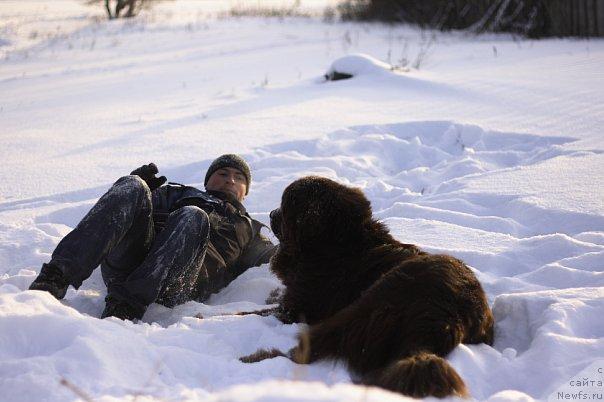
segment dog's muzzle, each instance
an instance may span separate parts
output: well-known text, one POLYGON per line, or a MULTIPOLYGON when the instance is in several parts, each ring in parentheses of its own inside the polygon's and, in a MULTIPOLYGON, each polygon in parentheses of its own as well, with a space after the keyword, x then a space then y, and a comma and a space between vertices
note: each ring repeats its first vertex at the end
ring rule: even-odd
POLYGON ((277 208, 270 212, 270 223, 271 229, 275 235, 279 240, 283 240, 281 239, 282 231, 282 216, 281 209, 277 208))

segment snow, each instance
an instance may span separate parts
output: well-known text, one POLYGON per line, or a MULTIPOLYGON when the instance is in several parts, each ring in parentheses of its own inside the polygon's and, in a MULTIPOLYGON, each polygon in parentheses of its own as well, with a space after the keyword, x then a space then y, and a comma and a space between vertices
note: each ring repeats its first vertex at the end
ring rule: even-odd
MULTIPOLYGON (((300 367, 281 357, 246 366, 236 359, 261 347, 289 349, 302 325, 284 325, 271 317, 228 315, 262 308, 271 290, 281 285, 266 266, 250 269, 205 303, 190 302, 172 309, 153 304, 139 324, 112 319, 99 320, 106 292, 98 270, 77 291, 71 287, 62 302, 45 293, 26 290, 56 246, 118 177, 145 163, 154 162, 168 179, 201 187, 206 168, 219 153, 241 153, 252 165, 253 183, 245 205, 254 217, 266 223, 286 184, 303 175, 318 174, 362 188, 372 202, 375 215, 387 224, 396 238, 434 252, 446 252, 467 261, 483 284, 496 318, 495 345, 461 345, 447 357, 466 382, 474 399, 496 401, 550 400, 576 376, 593 379, 589 367, 604 366, 604 141, 603 40, 524 40, 506 35, 469 36, 460 32, 440 33, 378 24, 330 23, 315 19, 230 18, 223 12, 242 2, 168 1, 132 20, 106 21, 101 7, 86 7, 77 1, 0 1, 0 380, 0 401, 126 400, 289 401, 398 401, 406 398, 385 391, 353 385, 346 367, 330 361, 300 367), (360 74, 351 79, 326 83, 322 76, 335 64, 360 74)), ((332 1, 303 1, 301 6, 319 9, 332 1)))
POLYGON ((358 76, 367 74, 375 76, 387 72, 392 71, 392 67, 390 64, 383 62, 365 54, 355 54, 342 57, 334 61, 326 73, 329 76, 335 72, 342 73, 358 77, 358 76))

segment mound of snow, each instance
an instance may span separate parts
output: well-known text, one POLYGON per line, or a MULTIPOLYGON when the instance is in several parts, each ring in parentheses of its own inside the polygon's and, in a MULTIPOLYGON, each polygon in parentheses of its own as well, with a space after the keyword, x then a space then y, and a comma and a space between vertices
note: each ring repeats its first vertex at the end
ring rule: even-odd
POLYGON ((392 71, 393 67, 386 63, 372 57, 366 54, 352 54, 340 58, 334 61, 328 70, 325 75, 326 79, 331 80, 350 78, 353 76, 362 75, 377 75, 392 71))

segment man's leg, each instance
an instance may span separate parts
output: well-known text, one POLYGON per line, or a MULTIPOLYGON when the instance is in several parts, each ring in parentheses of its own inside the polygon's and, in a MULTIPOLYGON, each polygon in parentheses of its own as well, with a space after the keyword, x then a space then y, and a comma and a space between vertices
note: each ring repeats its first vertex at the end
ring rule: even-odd
POLYGON ((117 245, 122 255, 126 256, 115 272, 120 272, 124 278, 143 260, 153 240, 153 230, 151 193, 144 181, 137 176, 126 176, 119 179, 100 199, 76 227, 76 228, 63 238, 54 251, 50 262, 44 265, 40 274, 29 289, 49 291, 59 299, 63 297, 69 284, 77 288, 90 276, 93 271, 117 245), (52 288, 53 283, 59 287, 52 288))
POLYGON ((103 316, 115 315, 121 318, 141 318, 148 305, 156 301, 171 307, 191 299, 197 278, 203 263, 209 239, 209 219, 206 213, 198 207, 192 206, 185 206, 171 213, 166 223, 166 227, 158 234, 148 254, 140 266, 135 270, 122 282, 114 282, 108 285, 108 302, 103 316), (126 314, 114 313, 114 306, 125 306, 126 314))

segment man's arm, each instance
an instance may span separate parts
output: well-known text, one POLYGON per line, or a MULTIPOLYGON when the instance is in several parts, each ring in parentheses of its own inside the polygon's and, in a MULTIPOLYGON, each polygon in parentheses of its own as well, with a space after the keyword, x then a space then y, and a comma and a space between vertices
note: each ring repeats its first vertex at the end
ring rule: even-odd
POLYGON ((273 254, 277 251, 277 246, 272 243, 267 237, 262 234, 258 231, 245 249, 240 257, 237 265, 245 269, 255 266, 257 266, 268 263, 273 254))
POLYGON ((152 191, 153 217, 156 233, 160 231, 164 228, 169 215, 187 187, 183 185, 174 183, 169 183, 171 184, 161 186, 152 191))

